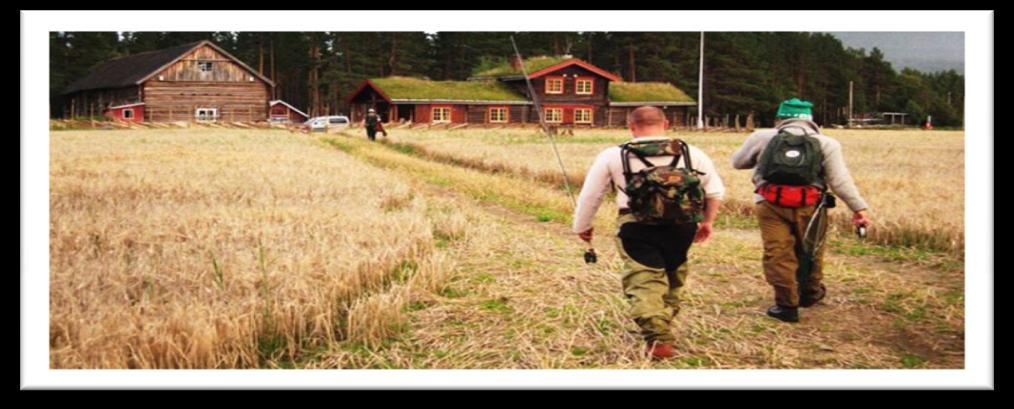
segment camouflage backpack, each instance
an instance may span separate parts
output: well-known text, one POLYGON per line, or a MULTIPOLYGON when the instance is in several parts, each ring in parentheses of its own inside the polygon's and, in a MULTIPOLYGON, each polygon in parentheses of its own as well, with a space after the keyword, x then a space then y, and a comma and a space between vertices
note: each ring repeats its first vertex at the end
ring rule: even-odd
POLYGON ((650 224, 674 224, 695 223, 703 220, 704 200, 705 193, 700 184, 699 176, 704 174, 693 169, 691 163, 689 149, 686 143, 678 139, 635 141, 620 145, 624 173, 627 184, 624 191, 629 197, 628 205, 635 218, 640 222, 650 224), (667 165, 657 166, 648 161, 647 157, 673 155, 673 161, 667 165), (646 167, 639 171, 632 173, 629 160, 631 155, 641 161, 646 167), (676 167, 681 157, 685 159, 682 167, 676 167))

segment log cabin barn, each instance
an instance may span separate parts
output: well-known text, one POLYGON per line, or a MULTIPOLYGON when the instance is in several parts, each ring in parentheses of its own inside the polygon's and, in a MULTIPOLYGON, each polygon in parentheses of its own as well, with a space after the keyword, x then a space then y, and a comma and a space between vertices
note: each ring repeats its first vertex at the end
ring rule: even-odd
POLYGON ((65 108, 65 116, 76 117, 104 115, 117 120, 163 122, 185 121, 192 122, 214 122, 218 121, 241 122, 265 121, 268 117, 268 103, 274 86, 273 82, 215 44, 206 40, 166 49, 140 53, 108 61, 98 66, 86 76, 72 83, 63 92, 69 105, 65 108))
POLYGON ((269 102, 269 121, 277 123, 286 123, 301 124, 307 121, 309 117, 306 113, 281 100, 274 100, 269 102))
MULTIPOLYGON (((502 65, 477 73, 466 81, 433 81, 424 79, 401 77, 376 78, 364 81, 349 97, 352 121, 360 121, 368 108, 375 108, 385 122, 500 124, 538 123, 539 119, 522 70, 521 61, 515 58, 502 65)), ((545 121, 551 126, 596 127, 624 127, 628 113, 637 106, 652 105, 662 108, 673 126, 686 126, 689 107, 697 103, 684 92, 670 83, 653 82, 627 83, 615 74, 576 58, 539 56, 526 59, 523 64, 542 107, 545 121)))

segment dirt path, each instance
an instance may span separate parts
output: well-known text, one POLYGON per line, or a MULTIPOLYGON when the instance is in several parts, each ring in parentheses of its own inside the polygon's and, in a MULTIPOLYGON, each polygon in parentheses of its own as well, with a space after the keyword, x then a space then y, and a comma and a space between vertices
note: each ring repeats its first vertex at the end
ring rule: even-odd
MULTIPOLYGON (((563 222, 542 221, 528 213, 455 184, 454 175, 462 170, 449 165, 413 166, 418 159, 383 146, 350 141, 353 156, 405 176, 427 198, 452 201, 472 223, 468 237, 450 249, 458 261, 454 279, 436 298, 412 305, 410 328, 406 332, 375 349, 351 344, 327 353, 311 367, 510 368, 688 368, 887 368, 910 367, 958 368, 963 366, 963 270, 952 265, 893 257, 894 252, 877 250, 863 256, 832 251, 827 254, 826 279, 830 296, 819 306, 801 311, 802 322, 796 325, 779 323, 763 315, 772 295, 760 272, 760 237, 751 229, 721 229, 711 242, 691 248, 691 270, 684 307, 676 324, 678 359, 653 363, 640 354, 640 341, 620 293, 619 262, 611 239, 603 232, 596 239, 600 263, 587 266, 580 257, 583 249, 563 222), (449 183, 433 183, 436 177, 451 179, 449 183), (383 151, 383 162, 370 154, 383 151)), ((528 183, 505 175, 495 175, 505 184, 528 183)))

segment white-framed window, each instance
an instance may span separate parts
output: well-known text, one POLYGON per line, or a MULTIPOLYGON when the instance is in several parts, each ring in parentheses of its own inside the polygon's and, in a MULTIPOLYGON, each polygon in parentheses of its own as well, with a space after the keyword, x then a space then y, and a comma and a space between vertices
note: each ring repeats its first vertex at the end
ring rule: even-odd
POLYGON ((545 80, 545 94, 562 94, 564 89, 564 81, 562 77, 547 77, 545 80))
POLYGON ((489 107, 489 123, 504 123, 508 122, 508 108, 504 107, 489 107))
POLYGON ((213 69, 213 62, 209 61, 198 61, 198 67, 199 71, 204 72, 211 72, 213 69))
POLYGON ((123 119, 130 119, 134 118, 134 111, 135 110, 127 108, 129 109, 123 109, 121 115, 123 119))
POLYGON ((575 82, 575 93, 581 95, 589 95, 593 93, 593 85, 594 81, 591 79, 577 79, 575 82))
POLYGON ((451 107, 432 107, 432 123, 451 123, 451 107))
POLYGON ((574 110, 574 122, 577 124, 591 124, 593 119, 592 114, 592 109, 584 108, 579 108, 574 110))
POLYGON ((561 123, 563 120, 563 108, 545 108, 545 121, 548 123, 561 123))
POLYGON ((195 108, 195 119, 200 122, 211 122, 216 121, 218 117, 217 112, 217 108, 195 108))

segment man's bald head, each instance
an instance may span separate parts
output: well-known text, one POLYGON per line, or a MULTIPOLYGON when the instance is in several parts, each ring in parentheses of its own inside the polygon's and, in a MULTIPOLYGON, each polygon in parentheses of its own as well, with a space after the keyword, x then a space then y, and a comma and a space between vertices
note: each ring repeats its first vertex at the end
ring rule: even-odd
POLYGON ((648 136, 662 132, 668 127, 668 122, 663 111, 660 108, 652 106, 643 106, 635 109, 629 113, 627 120, 628 126, 636 136, 648 136))

